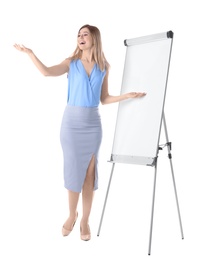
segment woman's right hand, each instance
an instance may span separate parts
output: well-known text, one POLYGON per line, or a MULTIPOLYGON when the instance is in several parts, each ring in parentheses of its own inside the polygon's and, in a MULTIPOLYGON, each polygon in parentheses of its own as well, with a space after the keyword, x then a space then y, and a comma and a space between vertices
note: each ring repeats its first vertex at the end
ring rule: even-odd
POLYGON ((24 46, 25 45, 14 44, 13 46, 18 50, 25 53, 30 54, 34 52, 30 49, 24 46))
POLYGON ((49 67, 48 67, 41 62, 37 57, 32 50, 28 48, 23 45, 17 44, 12 45, 19 51, 26 53, 27 53, 33 62, 34 64, 41 73, 45 76, 58 76, 62 75, 66 73, 68 73, 69 69, 70 61, 70 59, 66 59, 59 64, 49 67))

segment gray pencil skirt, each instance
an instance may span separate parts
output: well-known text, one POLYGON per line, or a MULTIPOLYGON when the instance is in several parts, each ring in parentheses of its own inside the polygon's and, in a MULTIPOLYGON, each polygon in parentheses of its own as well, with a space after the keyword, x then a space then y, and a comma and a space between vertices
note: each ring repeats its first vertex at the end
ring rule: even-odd
POLYGON ((65 188, 71 191, 77 192, 81 192, 84 182, 86 175, 87 170, 92 156, 95 156, 95 173, 94 190, 98 189, 98 156, 102 138, 102 131, 101 120, 99 112, 98 107, 85 107, 71 106, 67 105, 64 112, 61 126, 60 135, 60 139, 63 152, 64 170, 64 184, 65 188))

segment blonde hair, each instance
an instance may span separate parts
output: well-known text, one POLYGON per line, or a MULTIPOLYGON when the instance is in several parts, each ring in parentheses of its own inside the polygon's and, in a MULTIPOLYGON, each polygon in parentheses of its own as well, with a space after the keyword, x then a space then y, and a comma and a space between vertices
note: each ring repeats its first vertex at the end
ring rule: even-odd
MULTIPOLYGON (((109 69, 109 65, 110 66, 107 60, 106 59, 102 49, 102 45, 101 36, 99 29, 97 27, 86 24, 79 29, 78 33, 80 33, 80 30, 84 28, 88 28, 91 34, 93 41, 94 47, 92 55, 92 57, 95 61, 99 67, 101 71, 109 69)), ((81 58, 82 54, 82 49, 81 51, 78 45, 70 58, 71 60, 75 60, 81 58)))

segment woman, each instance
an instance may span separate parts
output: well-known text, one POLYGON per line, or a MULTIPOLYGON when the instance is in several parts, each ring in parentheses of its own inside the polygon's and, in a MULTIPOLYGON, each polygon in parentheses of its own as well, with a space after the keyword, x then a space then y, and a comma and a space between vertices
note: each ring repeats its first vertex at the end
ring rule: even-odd
POLYGON ((90 25, 84 25, 79 29, 77 40, 77 46, 73 54, 57 65, 49 67, 45 66, 36 56, 32 50, 22 45, 15 44, 14 47, 18 50, 28 54, 31 59, 40 72, 45 76, 59 76, 66 73, 68 74, 68 94, 67 105, 65 109, 62 121, 60 138, 63 151, 64 161, 64 181, 65 187, 68 191, 69 211, 69 216, 62 228, 62 232, 63 236, 68 236, 72 230, 78 216, 77 209, 78 201, 80 193, 82 192, 83 213, 80 225, 80 238, 85 241, 90 240, 91 236, 89 225, 89 220, 94 192, 97 188, 98 174, 97 166, 99 149, 102 137, 102 132, 100 116, 98 111, 99 101, 103 104, 109 104, 131 98, 143 97, 146 93, 138 93, 134 92, 116 96, 109 95, 108 90, 108 85, 109 65, 102 50, 101 36, 98 28, 90 25))

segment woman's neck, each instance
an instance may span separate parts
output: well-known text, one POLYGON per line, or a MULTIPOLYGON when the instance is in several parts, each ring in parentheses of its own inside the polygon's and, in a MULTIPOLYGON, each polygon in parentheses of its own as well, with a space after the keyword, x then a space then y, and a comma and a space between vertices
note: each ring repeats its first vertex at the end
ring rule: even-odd
POLYGON ((94 62, 94 59, 92 57, 92 53, 90 52, 85 52, 83 51, 81 58, 82 61, 86 61, 86 62, 90 63, 94 62))

